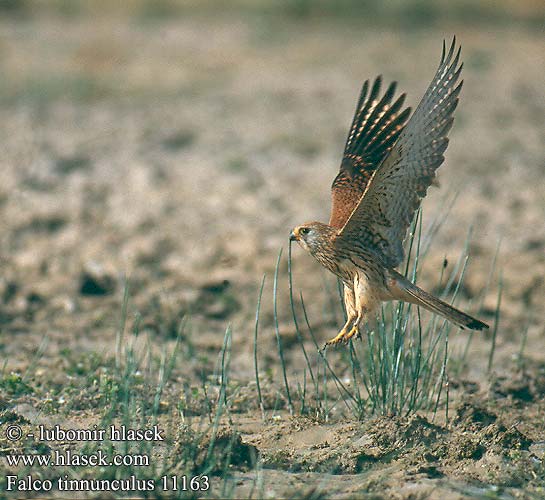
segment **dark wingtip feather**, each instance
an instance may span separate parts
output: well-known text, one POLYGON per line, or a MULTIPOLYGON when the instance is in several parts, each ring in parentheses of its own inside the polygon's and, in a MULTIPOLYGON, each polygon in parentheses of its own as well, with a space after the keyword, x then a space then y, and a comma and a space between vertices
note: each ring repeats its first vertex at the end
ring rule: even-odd
MULTIPOLYGON (((395 107, 397 110, 401 108, 403 105, 405 101, 406 97, 406 93, 402 93, 395 102, 393 106, 391 107, 395 107)), ((396 83, 397 85, 397 82, 396 83)))
POLYGON ((397 83, 396 81, 392 81, 389 86, 386 93, 388 95, 394 96, 392 95, 395 94, 395 91, 397 87, 397 83))
POLYGON ((462 80, 455 88, 452 92, 452 94, 456 100, 457 100, 461 91, 464 81, 462 80))
POLYGON ((369 98, 370 100, 374 100, 380 92, 380 91, 382 84, 382 75, 378 75, 373 84, 369 98))
POLYGON ((446 58, 446 62, 447 61, 451 62, 450 61, 454 52, 455 44, 455 37, 454 37, 450 47, 449 50, 448 54, 446 58))
POLYGON ((367 93, 369 85, 369 80, 365 80, 364 84, 363 82, 362 88, 360 92, 360 100, 364 100, 367 93))
MULTIPOLYGON (((454 76, 454 77, 455 82, 458 78, 464 66, 464 63, 461 63, 459 67, 455 73, 454 76)), ((463 84, 463 81, 462 82, 463 84)))
POLYGON ((489 329, 489 325, 477 319, 473 318, 466 326, 470 329, 474 330, 478 330, 480 331, 484 329, 489 329))
POLYGON ((459 46, 456 55, 452 64, 453 65, 451 66, 455 68, 458 64, 460 58, 461 52, 461 46, 459 46))
MULTIPOLYGON (((446 42, 444 38, 443 40, 442 53, 440 62, 439 66, 450 65, 453 57, 454 51, 456 47, 456 37, 454 34, 447 54, 446 47, 446 42)), ((456 65, 461 51, 461 46, 459 46, 455 57, 456 65)))

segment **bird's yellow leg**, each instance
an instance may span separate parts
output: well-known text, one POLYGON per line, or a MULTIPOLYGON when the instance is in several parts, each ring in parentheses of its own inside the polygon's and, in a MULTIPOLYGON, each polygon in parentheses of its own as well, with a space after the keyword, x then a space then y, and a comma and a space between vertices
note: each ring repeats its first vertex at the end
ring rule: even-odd
POLYGON ((350 330, 349 329, 350 326, 353 322, 353 320, 348 320, 347 322, 338 334, 333 338, 327 341, 325 345, 326 347, 330 345, 335 345, 343 341, 345 337, 350 330))
MULTIPOLYGON (((352 337, 358 333, 358 326, 361 315, 358 314, 356 307, 356 298, 354 294, 354 288, 350 286, 345 285, 344 290, 344 298, 346 310, 348 315, 348 319, 338 335, 326 342, 324 348, 330 345, 335 345, 341 342, 345 343, 352 337)), ((356 286, 358 282, 356 277, 356 286)))
POLYGON ((347 343, 349 339, 359 334, 359 327, 358 329, 359 318, 350 318, 346 323, 338 335, 326 342, 325 347, 331 345, 335 345, 339 343, 347 343))
POLYGON ((345 335, 344 339, 343 339, 345 343, 349 343, 348 342, 352 337, 356 336, 356 339, 359 334, 358 322, 356 321, 349 332, 345 335))

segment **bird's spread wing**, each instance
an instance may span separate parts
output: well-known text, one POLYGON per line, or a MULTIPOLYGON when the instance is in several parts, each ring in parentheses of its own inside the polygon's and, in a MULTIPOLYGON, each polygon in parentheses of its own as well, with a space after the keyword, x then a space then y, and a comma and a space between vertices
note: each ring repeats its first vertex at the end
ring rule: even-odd
POLYGON ((394 100, 396 82, 392 82, 381 98, 380 93, 382 78, 378 76, 371 87, 368 80, 363 84, 356 110, 347 139, 340 170, 332 185, 332 208, 329 225, 340 229, 345 223, 360 199, 373 173, 396 141, 405 124, 410 113, 410 108, 402 109, 405 98, 405 93, 394 100))
POLYGON ((435 176, 435 170, 442 164, 448 141, 447 134, 453 124, 453 114, 458 102, 458 96, 463 82, 456 84, 463 65, 459 64, 460 48, 455 51, 456 41, 454 37, 447 55, 443 41, 443 53, 439 67, 432 81, 420 103, 390 152, 376 170, 359 202, 337 237, 351 245, 363 245, 373 248, 383 257, 385 265, 392 267, 399 265, 403 259, 403 241, 414 214, 435 176))

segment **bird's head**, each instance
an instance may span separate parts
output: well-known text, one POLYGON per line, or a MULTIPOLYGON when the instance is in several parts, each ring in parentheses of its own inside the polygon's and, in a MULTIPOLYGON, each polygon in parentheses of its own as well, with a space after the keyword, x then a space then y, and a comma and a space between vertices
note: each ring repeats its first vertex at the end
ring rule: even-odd
POLYGON ((297 241, 301 247, 308 251, 313 255, 316 255, 317 251, 324 246, 325 240, 327 240, 331 233, 336 232, 331 226, 318 222, 311 222, 295 227, 290 234, 290 241, 297 241))

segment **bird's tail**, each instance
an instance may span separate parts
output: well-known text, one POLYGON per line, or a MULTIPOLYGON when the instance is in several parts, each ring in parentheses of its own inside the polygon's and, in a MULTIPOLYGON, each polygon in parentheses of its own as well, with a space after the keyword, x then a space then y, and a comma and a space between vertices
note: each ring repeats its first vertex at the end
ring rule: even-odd
POLYGON ((430 311, 440 315, 462 328, 468 328, 474 330, 481 330, 490 328, 487 324, 455 308, 420 288, 395 271, 390 270, 390 274, 389 287, 394 299, 409 302, 421 306, 430 311))

